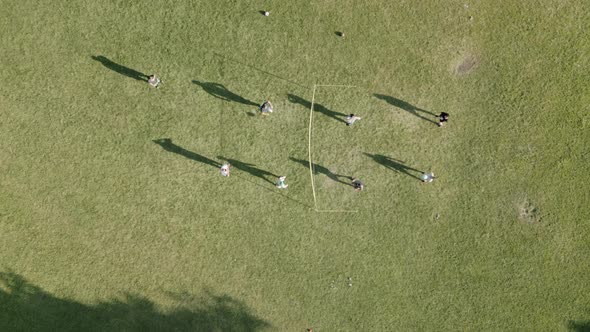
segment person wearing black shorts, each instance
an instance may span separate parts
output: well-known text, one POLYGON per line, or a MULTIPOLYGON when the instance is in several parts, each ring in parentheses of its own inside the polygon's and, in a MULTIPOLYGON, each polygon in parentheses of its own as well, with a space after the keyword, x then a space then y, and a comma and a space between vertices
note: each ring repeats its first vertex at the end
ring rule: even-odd
POLYGON ((443 126, 444 122, 447 122, 449 117, 449 114, 445 112, 441 112, 440 115, 436 116, 439 120, 438 126, 441 127, 443 126))

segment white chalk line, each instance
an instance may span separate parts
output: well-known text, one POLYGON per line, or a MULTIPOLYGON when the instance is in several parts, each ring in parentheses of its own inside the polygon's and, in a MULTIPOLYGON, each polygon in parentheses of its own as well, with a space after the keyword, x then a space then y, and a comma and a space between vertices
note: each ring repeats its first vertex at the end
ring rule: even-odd
POLYGON ((315 100, 315 94, 317 87, 345 87, 356 88, 356 86, 346 85, 320 85, 314 84, 313 87, 311 103, 310 110, 310 115, 308 133, 308 156, 310 173, 311 183, 315 209, 313 210, 317 213, 358 213, 358 210, 319 210, 317 205, 317 201, 313 171, 312 152, 312 140, 313 118, 313 108, 315 100))
POLYGON ((317 201, 315 189, 313 172, 312 159, 312 151, 311 147, 312 137, 313 110, 314 101, 315 95, 316 85, 314 84, 312 95, 310 110, 310 115, 308 133, 308 157, 310 172, 312 190, 314 202, 315 209, 317 212, 317 201))
POLYGON ((314 87, 315 90, 315 87, 344 87, 351 88, 355 88, 358 86, 350 85, 319 85, 315 84, 314 87))
POLYGON ((315 212, 320 213, 356 213, 359 211, 355 210, 315 210, 315 212))

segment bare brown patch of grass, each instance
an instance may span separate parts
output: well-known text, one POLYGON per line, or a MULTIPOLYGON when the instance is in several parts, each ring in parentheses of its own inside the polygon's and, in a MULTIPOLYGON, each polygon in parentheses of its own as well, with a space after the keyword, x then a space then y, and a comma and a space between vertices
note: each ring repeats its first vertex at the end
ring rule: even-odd
POLYGON ((478 59, 473 55, 470 54, 463 57, 455 68, 455 73, 458 75, 463 75, 467 74, 476 67, 478 63, 478 59))
POLYGON ((526 199, 521 202, 517 205, 518 211, 518 218, 522 221, 528 223, 539 223, 541 220, 541 214, 539 208, 533 204, 530 200, 526 199))

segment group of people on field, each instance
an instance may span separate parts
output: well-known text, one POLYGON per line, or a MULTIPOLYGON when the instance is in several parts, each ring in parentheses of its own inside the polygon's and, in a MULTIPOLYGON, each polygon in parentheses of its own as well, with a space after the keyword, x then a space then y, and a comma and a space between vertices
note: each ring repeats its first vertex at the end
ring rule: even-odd
MULTIPOLYGON (((259 106, 260 113, 262 116, 266 116, 273 112, 273 106, 270 100, 266 100, 259 106)), ((353 177, 350 177, 354 191, 360 191, 364 190, 364 183, 357 178, 353 177)), ((148 75, 148 83, 155 88, 158 88, 160 83, 163 82, 154 74, 148 75)), ((445 112, 442 112, 436 116, 438 119, 438 126, 441 127, 449 120, 449 114, 445 112)), ((354 114, 349 114, 345 119, 346 126, 352 126, 357 121, 362 118, 354 114)), ((285 189, 289 186, 285 183, 287 177, 282 175, 277 178, 276 187, 280 189, 285 189)), ((420 180, 425 183, 431 183, 435 178, 434 173, 431 172, 427 173, 423 173, 420 180)), ((229 177, 231 164, 226 162, 221 166, 220 171, 221 175, 225 177, 229 177)))

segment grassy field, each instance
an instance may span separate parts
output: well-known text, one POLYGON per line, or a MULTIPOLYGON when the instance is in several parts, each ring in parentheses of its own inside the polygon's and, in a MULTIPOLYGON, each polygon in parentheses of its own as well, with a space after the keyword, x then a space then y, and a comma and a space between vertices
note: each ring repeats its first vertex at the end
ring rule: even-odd
POLYGON ((2 82, 0 89, 0 323, 1 331, 305 331, 452 331, 456 330, 583 331, 590 329, 590 191, 589 143, 590 78, 590 4, 585 0, 341 1, 172 1, 166 2, 63 0, 50 2, 0 0, 2 82), (269 97, 276 111, 263 119, 256 106, 269 97), (156 73, 164 80, 159 90, 150 87, 141 75, 156 73), (217 168, 224 160, 233 163, 232 177, 222 178, 217 168), (440 129, 433 121, 442 110, 451 114, 449 123, 440 129), (427 185, 416 178, 423 171, 433 171, 439 178, 427 185), (366 185, 364 192, 353 192, 349 177, 358 176, 366 185), (341 119, 354 112, 363 119, 348 128, 341 119), (287 175, 288 190, 273 186, 277 175, 287 175), (308 138, 312 100, 314 104, 311 142, 308 138), (310 147, 314 172, 309 172, 310 147), (269 18, 258 11, 270 10, 269 18))

